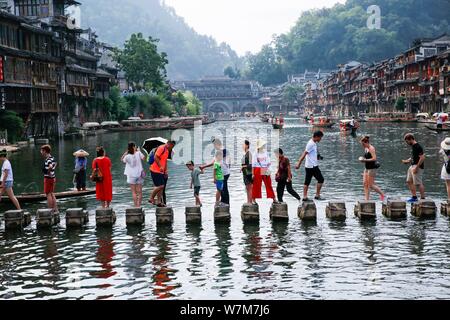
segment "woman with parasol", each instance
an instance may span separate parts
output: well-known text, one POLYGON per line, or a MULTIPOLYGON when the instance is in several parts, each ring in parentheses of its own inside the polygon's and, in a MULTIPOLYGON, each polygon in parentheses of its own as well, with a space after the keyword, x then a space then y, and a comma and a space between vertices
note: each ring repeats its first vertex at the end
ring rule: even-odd
POLYGON ((88 153, 82 149, 76 151, 73 155, 75 158, 74 180, 74 181, 76 185, 76 189, 79 191, 86 191, 86 174, 87 162, 87 158, 90 154, 88 153))

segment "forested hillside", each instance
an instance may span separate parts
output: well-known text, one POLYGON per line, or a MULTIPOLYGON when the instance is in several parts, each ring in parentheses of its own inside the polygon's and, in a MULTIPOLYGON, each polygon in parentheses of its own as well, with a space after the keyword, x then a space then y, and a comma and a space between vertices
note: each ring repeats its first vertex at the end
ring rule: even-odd
POLYGON ((160 39, 159 50, 167 53, 169 62, 167 68, 169 79, 195 79, 208 75, 221 75, 226 66, 239 66, 240 60, 237 54, 226 44, 218 44, 213 38, 200 35, 187 25, 183 18, 177 16, 173 9, 158 0, 81 0, 82 22, 83 27, 91 27, 96 30, 100 40, 119 46, 133 33, 141 32, 145 35, 160 39))
POLYGON ((255 79, 266 85, 285 82, 288 74, 302 72, 306 69, 334 69, 339 64, 352 60, 356 60, 369 63, 394 56, 407 49, 416 38, 436 37, 444 33, 450 33, 449 20, 450 0, 348 0, 344 5, 340 4, 328 9, 313 10, 303 13, 293 28, 288 33, 277 36, 272 43, 265 46, 260 53, 248 57, 248 68, 245 73, 248 78, 255 79), (367 8, 372 5, 378 5, 381 10, 381 29, 368 29, 367 24, 368 17, 367 8))

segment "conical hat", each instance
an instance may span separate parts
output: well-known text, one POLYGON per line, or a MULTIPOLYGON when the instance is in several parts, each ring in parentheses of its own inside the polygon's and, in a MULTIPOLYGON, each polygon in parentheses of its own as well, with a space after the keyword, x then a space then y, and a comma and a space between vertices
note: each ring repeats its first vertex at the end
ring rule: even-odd
POLYGON ((73 153, 73 156, 76 157, 87 157, 89 156, 89 152, 88 154, 85 150, 81 149, 73 153))

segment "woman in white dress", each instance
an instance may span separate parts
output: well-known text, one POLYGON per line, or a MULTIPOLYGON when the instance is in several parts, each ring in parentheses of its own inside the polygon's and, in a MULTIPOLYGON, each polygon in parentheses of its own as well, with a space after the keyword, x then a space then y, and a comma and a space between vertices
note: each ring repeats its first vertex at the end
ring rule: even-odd
POLYGON ((142 192, 145 175, 145 172, 143 168, 142 162, 145 158, 145 156, 139 149, 133 141, 128 144, 128 150, 122 156, 121 160, 125 165, 125 169, 124 173, 127 177, 127 182, 130 186, 132 193, 135 208, 140 208, 142 204, 143 193, 142 192))

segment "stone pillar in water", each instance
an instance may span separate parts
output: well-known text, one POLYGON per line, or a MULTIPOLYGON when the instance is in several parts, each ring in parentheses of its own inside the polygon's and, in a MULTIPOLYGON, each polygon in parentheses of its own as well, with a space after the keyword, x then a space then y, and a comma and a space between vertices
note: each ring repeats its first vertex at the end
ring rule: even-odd
POLYGON ((360 201, 355 205, 355 209, 354 212, 357 217, 363 220, 371 220, 376 219, 376 203, 373 201, 360 201))
POLYGON ((66 227, 69 228, 78 228, 83 226, 89 222, 89 216, 88 211, 81 208, 70 208, 72 209, 67 209, 65 218, 66 220, 66 227))
POLYGON ((405 201, 397 200, 392 200, 388 199, 387 203, 383 203, 382 208, 382 213, 387 217, 393 219, 400 219, 407 218, 407 206, 405 201))
POLYGON ((116 221, 116 214, 112 208, 98 208, 96 211, 96 225, 98 226, 102 226, 109 227, 113 226, 116 221))
POLYGON ((225 223, 230 222, 231 218, 230 210, 230 206, 228 205, 223 205, 225 206, 221 206, 215 207, 214 214, 214 219, 215 223, 220 223, 224 222, 225 223))
POLYGON ((326 217, 332 220, 346 220, 346 215, 347 213, 346 206, 345 202, 331 202, 327 205, 326 210, 326 217))
POLYGON ((244 223, 247 222, 259 222, 260 216, 259 210, 259 206, 256 204, 245 204, 242 206, 241 213, 241 217, 244 223))
POLYGON ((201 207, 199 206, 195 206, 191 207, 186 207, 185 210, 186 219, 186 223, 201 223, 202 219, 202 214, 201 207))
POLYGON ((419 218, 435 218, 437 214, 437 207, 434 201, 430 200, 420 200, 420 201, 411 205, 411 214, 419 218))
POLYGON ((289 220, 288 207, 289 206, 285 203, 273 203, 270 210, 270 218, 275 221, 276 220, 281 220, 285 221, 289 220))
POLYGON ((37 228, 49 228, 53 226, 59 224, 60 220, 59 212, 56 212, 52 209, 38 209, 36 213, 36 222, 37 228))
POLYGON ((298 217, 302 220, 309 221, 313 221, 317 220, 317 209, 315 203, 312 201, 304 201, 300 207, 299 205, 298 212, 298 217))
POLYGON ((129 208, 127 209, 126 210, 126 224, 129 225, 140 225, 142 226, 145 222, 145 212, 143 208, 129 208))
POLYGON ((441 214, 444 216, 449 217, 450 215, 449 216, 450 206, 450 201, 445 202, 441 203, 441 214))
POLYGON ((5 225, 5 229, 7 230, 20 229, 27 226, 31 223, 31 214, 22 210, 9 210, 11 211, 7 211, 4 213, 5 225))
POLYGON ((172 207, 157 207, 156 210, 156 218, 157 224, 172 224, 174 219, 174 213, 172 207))

